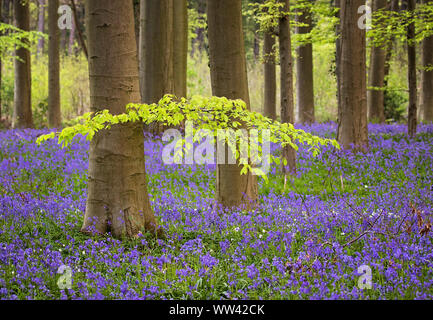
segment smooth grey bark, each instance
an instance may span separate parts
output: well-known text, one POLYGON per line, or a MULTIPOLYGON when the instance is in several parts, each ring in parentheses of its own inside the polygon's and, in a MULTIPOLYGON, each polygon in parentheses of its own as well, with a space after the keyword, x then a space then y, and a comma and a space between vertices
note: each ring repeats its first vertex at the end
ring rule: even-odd
MULTIPOLYGON (((213 96, 225 97, 232 99, 242 99, 250 109, 250 104, 248 87, 244 41, 242 26, 241 0, 207 0, 207 7, 209 49, 212 92, 213 96)), ((251 207, 256 203, 258 197, 257 178, 250 173, 243 175, 240 174, 242 167, 238 164, 221 164, 217 165, 216 190, 216 199, 218 203, 225 207, 236 207, 238 206, 251 207)))

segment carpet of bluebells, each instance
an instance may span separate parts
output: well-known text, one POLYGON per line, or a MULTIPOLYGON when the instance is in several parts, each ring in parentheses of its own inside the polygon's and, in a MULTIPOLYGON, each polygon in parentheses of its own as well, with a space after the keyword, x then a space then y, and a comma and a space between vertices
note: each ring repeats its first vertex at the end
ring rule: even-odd
MULTIPOLYGON (((261 178, 259 182, 260 202, 253 211, 234 210, 221 214, 214 206, 215 167, 200 165, 164 165, 161 159, 162 141, 147 136, 145 145, 150 197, 154 211, 167 236, 166 240, 157 240, 145 234, 136 239, 119 241, 107 236, 90 237, 80 233, 85 205, 88 156, 88 143, 83 137, 76 137, 73 144, 62 150, 54 141, 48 141, 39 147, 34 143, 37 137, 48 131, 28 130, 0 131, 0 299, 433 299, 433 246, 431 226, 433 219, 433 126, 421 125, 416 139, 410 140, 403 125, 370 125, 370 150, 366 153, 355 153, 326 148, 314 159, 306 146, 299 146, 297 175, 289 179, 285 188, 279 168, 271 168, 268 184, 261 178), (72 289, 59 289, 59 268, 62 264, 72 269, 72 289), (358 270, 363 265, 371 269, 372 288, 358 285, 367 281, 358 270)), ((329 123, 300 127, 323 137, 335 137, 336 124, 329 123)))

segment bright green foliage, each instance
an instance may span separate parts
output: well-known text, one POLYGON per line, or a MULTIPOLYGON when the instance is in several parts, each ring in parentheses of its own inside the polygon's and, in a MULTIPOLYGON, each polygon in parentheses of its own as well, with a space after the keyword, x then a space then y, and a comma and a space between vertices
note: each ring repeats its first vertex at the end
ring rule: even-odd
MULTIPOLYGON (((87 136, 88 141, 92 139, 98 130, 109 129, 112 125, 130 122, 140 122, 147 124, 156 122, 168 126, 179 126, 185 121, 193 121, 193 134, 196 141, 201 140, 200 130, 207 129, 209 133, 216 137, 219 130, 238 129, 255 129, 260 132, 266 130, 270 130, 270 141, 279 144, 283 147, 289 145, 297 151, 298 148, 294 141, 308 144, 314 156, 320 152, 320 145, 332 145, 340 149, 337 141, 318 137, 299 129, 295 129, 291 123, 281 123, 270 119, 259 113, 247 110, 245 102, 241 100, 230 100, 226 98, 194 96, 189 100, 183 98, 179 100, 172 95, 165 95, 158 103, 150 104, 129 104, 126 108, 126 113, 115 115, 110 114, 107 109, 94 114, 88 113, 78 118, 78 124, 63 129, 58 135, 54 132, 41 136, 37 140, 38 144, 58 136, 58 142, 65 148, 77 134, 87 136)), ((254 171, 250 164, 245 161, 242 173, 247 173, 248 170, 254 171)), ((269 154, 270 162, 280 163, 280 159, 269 154)), ((180 143, 187 149, 191 147, 184 138, 180 143)), ((235 151, 236 159, 240 159, 239 151, 235 151)), ((235 146, 229 142, 229 147, 235 150, 235 146)), ((259 144, 263 136, 258 139, 259 144)), ((262 150, 259 145, 259 152, 262 150)), ((261 174, 258 170, 256 174, 261 174)))
POLYGON ((414 41, 417 43, 421 42, 425 38, 433 35, 433 4, 431 3, 419 5, 414 11, 400 10, 402 11, 396 12, 382 9, 372 13, 372 27, 367 34, 371 40, 370 44, 377 47, 386 45, 394 39, 404 43, 407 39, 407 28, 411 23, 415 23, 416 32, 414 41))
POLYGON ((292 36, 293 48, 308 43, 334 43, 336 38, 335 31, 335 27, 339 20, 336 16, 337 9, 330 5, 329 1, 317 1, 299 0, 291 4, 290 12, 284 12, 281 8, 285 5, 278 0, 268 0, 263 3, 249 3, 249 9, 245 11, 245 15, 253 17, 259 26, 259 31, 277 34, 279 20, 286 15, 290 16, 292 32, 297 27, 307 26, 294 18, 302 11, 307 10, 311 12, 313 24, 311 33, 301 34, 294 33, 292 36))
POLYGON ((16 48, 24 48, 30 50, 32 44, 36 43, 40 37, 48 37, 44 34, 39 32, 33 31, 24 31, 10 24, 0 23, 0 58, 4 58, 6 56, 7 52, 16 48))
POLYGON ((250 9, 246 10, 244 14, 248 16, 254 17, 259 26, 260 31, 265 32, 272 32, 277 29, 279 23, 279 19, 290 13, 282 11, 284 4, 276 0, 268 0, 263 3, 250 3, 249 5, 250 9))

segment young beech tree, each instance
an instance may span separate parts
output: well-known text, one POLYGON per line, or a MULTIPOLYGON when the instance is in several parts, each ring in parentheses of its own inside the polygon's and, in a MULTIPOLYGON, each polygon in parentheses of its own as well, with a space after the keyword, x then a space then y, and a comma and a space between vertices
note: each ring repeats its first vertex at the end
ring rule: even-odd
POLYGON ((50 128, 57 128, 61 126, 60 89, 60 78, 59 67, 60 69, 59 47, 60 31, 58 27, 58 16, 59 0, 50 0, 48 4, 48 18, 49 40, 48 48, 49 60, 49 72, 48 76, 49 80, 48 97, 48 122, 50 128))
MULTIPOLYGON (((194 96, 189 100, 176 98, 172 95, 166 95, 156 104, 128 104, 124 113, 112 115, 108 109, 93 113, 88 113, 77 119, 77 125, 65 128, 58 136, 58 141, 66 148, 77 134, 85 135, 89 141, 93 139, 90 152, 89 195, 85 218, 88 222, 83 231, 90 231, 90 226, 94 224, 99 232, 113 230, 113 224, 116 224, 113 235, 118 237, 122 235, 135 236, 141 229, 154 230, 154 225, 148 221, 155 221, 146 200, 146 215, 134 214, 141 198, 147 199, 145 175, 136 167, 144 164, 143 153, 137 154, 131 159, 130 154, 143 146, 139 131, 133 132, 130 126, 136 123, 161 123, 165 126, 177 126, 184 121, 192 121, 193 142, 202 142, 204 128, 206 130, 205 139, 218 137, 221 131, 243 128, 256 131, 257 141, 249 146, 250 157, 261 161, 262 168, 269 168, 272 162, 279 165, 281 157, 276 157, 268 152, 262 153, 268 148, 263 144, 270 142, 278 144, 282 147, 289 145, 296 149, 295 141, 309 145, 314 157, 319 152, 321 145, 330 145, 340 148, 336 140, 324 139, 294 128, 293 125, 272 120, 258 113, 248 110, 245 102, 239 99, 231 100, 224 97, 206 97, 194 96), (95 144, 104 150, 98 150, 102 156, 95 160, 95 144), (118 139, 119 134, 123 140, 118 139)), ((251 165, 248 161, 241 162, 241 152, 235 152, 235 159, 240 165, 241 171, 236 173, 244 177, 252 173, 260 175, 267 181, 265 171, 251 165)), ((183 138, 180 134, 175 141, 174 158, 183 159, 184 150, 190 149, 191 143, 187 133, 183 138)), ((57 133, 53 132, 37 139, 38 144, 55 137, 57 133)), ((119 80, 113 79, 103 86, 108 92, 119 80)), ((230 152, 239 151, 235 143, 229 143, 230 152)), ((116 106, 116 113, 121 109, 116 103, 110 106, 116 106)), ((124 87, 116 87, 117 91, 125 90, 124 87)), ((232 176, 232 181, 237 182, 237 176, 232 176)), ((106 103, 113 100, 107 101, 112 95, 107 94, 106 103)), ((136 92, 135 87, 130 87, 132 92, 136 92)), ((249 142, 241 138, 240 143, 249 142)), ((97 22, 98 27, 103 22, 97 22)), ((127 71, 131 70, 127 64, 127 71)), ((103 102, 102 98, 98 103, 103 102)))
MULTIPOLYGON (((14 109, 12 123, 13 128, 29 128, 33 127, 33 121, 31 105, 31 57, 29 48, 23 47, 18 47, 15 51, 16 59, 14 60, 15 66, 14 98, 14 109)), ((29 1, 22 1, 16 0, 14 3, 14 14, 16 27, 26 32, 30 31, 30 24, 29 1)), ((23 42, 28 42, 28 40, 24 38, 23 42)))
MULTIPOLYGON (((112 126, 110 130, 103 130, 96 133, 90 145, 88 193, 83 227, 82 232, 96 231, 101 234, 110 231, 116 237, 137 235, 143 228, 154 233, 157 229, 156 221, 150 205, 147 189, 145 166, 143 126, 138 123, 125 123, 112 126)), ((94 113, 107 108, 113 115, 125 112, 125 107, 129 102, 140 102, 137 54, 136 42, 134 32, 133 1, 115 0, 87 0, 86 5, 86 26, 88 39, 91 109, 94 113)))
POLYGON ((340 0, 340 23, 339 30, 340 38, 337 55, 338 57, 339 100, 338 111, 338 131, 337 135, 339 143, 345 148, 349 148, 352 146, 356 149, 368 149, 367 107, 366 100, 366 40, 365 29, 358 27, 358 21, 361 16, 358 12, 358 8, 366 3, 362 0, 340 0))
MULTIPOLYGON (((209 0, 209 34, 213 90, 216 94, 244 98, 245 102, 239 99, 231 100, 225 97, 194 97, 189 101, 166 95, 157 103, 147 104, 133 104, 140 100, 136 48, 134 34, 132 2, 95 0, 88 0, 86 4, 86 15, 89 45, 89 68, 92 112, 78 118, 78 124, 62 130, 57 138, 65 148, 77 134, 85 135, 90 141, 88 195, 82 231, 86 233, 94 232, 103 233, 110 231, 114 237, 133 237, 143 230, 161 234, 150 206, 147 190, 145 170, 143 125, 157 122, 167 126, 176 126, 187 120, 194 122, 193 133, 195 138, 199 130, 206 129, 215 137, 220 130, 245 128, 261 131, 268 130, 270 141, 284 146, 289 145, 296 150, 295 140, 310 145, 313 155, 319 153, 321 144, 339 147, 335 140, 324 139, 294 128, 292 124, 275 121, 249 110, 248 93, 242 31, 240 1, 226 0, 209 0)), ((251 200, 257 200, 257 184, 252 173, 263 174, 247 162, 240 164, 240 155, 236 152, 236 163, 229 168, 220 165, 217 175, 217 201, 226 207, 249 205, 251 200)), ((281 159, 269 154, 261 154, 261 158, 279 164, 281 159)), ((56 137, 55 132, 37 138, 37 143, 56 137)), ((188 149, 188 142, 182 138, 180 146, 188 149)))
MULTIPOLYGON (((242 24, 242 9, 241 0, 207 0, 208 31, 210 64, 212 92, 214 96, 222 97, 226 97, 230 99, 242 99, 246 104, 249 110, 250 107, 243 33, 242 24)), ((250 173, 240 176, 241 168, 238 164, 225 164, 217 166, 216 191, 216 198, 218 202, 224 206, 229 207, 243 205, 248 206, 256 201, 258 196, 257 183, 257 178, 250 173)))

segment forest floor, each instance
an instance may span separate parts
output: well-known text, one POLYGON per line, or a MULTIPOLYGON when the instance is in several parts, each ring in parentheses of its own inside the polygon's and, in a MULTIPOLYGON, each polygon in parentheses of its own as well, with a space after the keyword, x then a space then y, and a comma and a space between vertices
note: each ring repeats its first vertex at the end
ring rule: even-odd
MULTIPOLYGON (((250 212, 236 210, 220 216, 213 209, 215 166, 193 165, 162 165, 161 154, 162 142, 148 138, 145 145, 147 158, 146 166, 152 205, 159 222, 166 232, 167 240, 154 240, 146 235, 134 240, 117 241, 108 236, 90 237, 80 234, 86 197, 88 142, 79 136, 64 150, 51 140, 38 147, 35 143, 36 137, 48 131, 28 130, 0 131, 0 299, 305 299, 433 299, 433 233, 430 229, 433 221, 433 126, 420 126, 416 139, 408 139, 404 125, 370 125, 370 152, 359 154, 327 148, 315 158, 301 145, 298 155, 298 175, 289 181, 287 190, 283 190, 283 179, 275 167, 269 174, 269 183, 259 179, 260 204, 250 212), (58 285, 60 266, 71 271, 72 289, 61 290, 58 285), (371 270, 371 289, 367 286, 371 270)), ((326 137, 335 137, 336 124, 328 123, 298 128, 326 137)))

